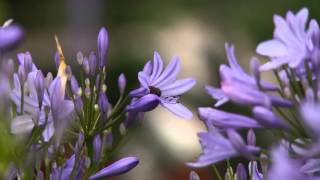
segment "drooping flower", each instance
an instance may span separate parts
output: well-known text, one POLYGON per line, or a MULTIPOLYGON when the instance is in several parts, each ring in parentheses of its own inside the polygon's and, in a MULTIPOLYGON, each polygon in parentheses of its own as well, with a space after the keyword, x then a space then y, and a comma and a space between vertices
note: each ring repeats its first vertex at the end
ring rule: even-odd
MULTIPOLYGON (((258 54, 264 55, 270 57, 270 61, 260 67, 260 70, 271 70, 276 69, 283 65, 288 64, 292 68, 296 68, 301 65, 304 66, 304 62, 311 56, 313 45, 311 39, 313 29, 312 22, 307 30, 306 28, 308 19, 308 15, 309 13, 307 8, 303 8, 296 14, 292 14, 294 12, 288 11, 285 18, 278 15, 275 15, 273 19, 274 20, 275 28, 272 40, 268 40, 263 42, 258 45, 256 50, 258 54)), ((313 23, 315 23, 314 19, 313 23)))
POLYGON ((139 161, 139 159, 135 157, 125 157, 127 158, 123 158, 109 165, 95 174, 90 176, 89 179, 92 180, 96 180, 111 177, 123 174, 129 171, 138 165, 139 161))
POLYGON ((232 129, 227 129, 228 138, 222 135, 220 131, 212 126, 208 126, 208 132, 204 132, 198 133, 199 138, 202 148, 203 152, 200 156, 196 162, 192 162, 187 163, 188 166, 195 167, 202 167, 210 165, 223 160, 241 155, 245 155, 246 157, 250 157, 252 153, 256 153, 260 150, 258 147, 250 145, 246 145, 242 138, 237 132, 232 129))
POLYGON ((180 96, 189 90, 195 85, 196 81, 192 78, 188 78, 180 80, 176 80, 178 74, 180 70, 180 62, 178 57, 174 57, 169 64, 164 70, 163 67, 163 62, 159 54, 155 51, 153 61, 148 61, 143 70, 139 72, 138 76, 141 86, 137 89, 130 92, 130 96, 134 98, 133 103, 128 106, 127 109, 129 111, 148 111, 154 109, 159 103, 164 107, 178 116, 188 119, 192 118, 192 112, 179 102, 180 96))

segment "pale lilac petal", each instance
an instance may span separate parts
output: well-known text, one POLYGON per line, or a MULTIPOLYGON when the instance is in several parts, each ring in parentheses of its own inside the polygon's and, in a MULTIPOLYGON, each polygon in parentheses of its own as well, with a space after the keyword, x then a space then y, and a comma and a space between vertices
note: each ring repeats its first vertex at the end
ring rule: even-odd
POLYGON ((229 98, 224 94, 222 90, 215 88, 211 86, 205 86, 205 89, 208 94, 214 99, 217 100, 217 101, 214 106, 217 107, 218 107, 229 101, 229 98))
POLYGON ((34 123, 31 117, 27 115, 22 115, 14 118, 11 124, 11 133, 16 134, 22 134, 26 133, 31 132, 34 126, 34 123))
POLYGON ((152 85, 160 88, 165 85, 169 82, 171 82, 175 80, 180 70, 180 61, 178 57, 176 56, 174 57, 173 57, 171 61, 167 66, 161 75, 153 82, 152 81, 152 85))
POLYGON ((183 105, 179 103, 168 103, 164 101, 161 101, 161 105, 163 106, 170 111, 180 117, 186 119, 191 119, 193 116, 192 112, 183 105))
POLYGON ((139 159, 135 157, 127 157, 119 160, 106 167, 95 174, 89 177, 89 180, 95 180, 102 179, 119 175, 123 174, 129 171, 138 165, 139 161, 139 159))
POLYGON ((259 172, 258 167, 258 165, 256 161, 250 161, 248 166, 249 172, 251 175, 251 171, 253 168, 252 178, 252 180, 263 180, 263 174, 259 172), (253 164, 253 167, 252 166, 253 164))
POLYGON ((227 43, 225 43, 225 49, 228 61, 231 68, 241 74, 246 74, 246 73, 243 69, 239 64, 235 56, 235 50, 234 45, 227 43))
POLYGON ((129 93, 130 96, 133 97, 140 97, 147 94, 148 93, 149 93, 148 89, 144 88, 145 87, 141 87, 139 88, 134 90, 129 93))
POLYGON ((136 100, 132 101, 133 102, 126 107, 126 111, 139 112, 145 112, 150 111, 157 107, 160 101, 158 96, 153 94, 148 94, 136 100))
POLYGON ((300 168, 300 172, 301 171, 304 173, 309 174, 311 175, 315 173, 319 173, 320 171, 320 159, 310 159, 300 168))
POLYGON ((143 72, 149 76, 150 76, 153 68, 152 67, 152 62, 150 59, 145 65, 143 69, 143 72))
POLYGON ((284 56, 288 54, 288 52, 287 48, 284 44, 277 40, 268 40, 263 42, 258 45, 256 50, 259 54, 272 57, 284 56))
POLYGON ((150 82, 152 82, 158 78, 161 73, 163 69, 163 62, 161 58, 159 53, 155 51, 154 54, 153 66, 153 70, 151 75, 150 78, 150 82))
POLYGON ((161 88, 161 96, 167 97, 170 96, 177 96, 182 94, 191 89, 196 83, 196 81, 194 79, 190 78, 185 78, 187 79, 178 80, 171 84, 169 84, 161 88))
POLYGON ((144 88, 148 88, 149 84, 148 86, 149 82, 149 78, 144 72, 140 72, 139 71, 138 76, 139 81, 144 88))
POLYGON ((52 121, 48 123, 45 128, 43 132, 42 133, 43 139, 46 143, 47 142, 51 139, 54 134, 55 128, 54 130, 54 125, 53 121, 52 121))

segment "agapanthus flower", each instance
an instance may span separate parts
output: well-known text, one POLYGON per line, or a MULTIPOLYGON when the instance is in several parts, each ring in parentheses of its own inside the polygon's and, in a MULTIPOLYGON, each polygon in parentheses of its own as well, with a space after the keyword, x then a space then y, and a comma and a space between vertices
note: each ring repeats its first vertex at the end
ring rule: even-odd
POLYGON ((10 50, 16 47, 22 40, 24 36, 24 32, 21 26, 12 23, 12 19, 6 21, 2 27, 0 27, 0 52, 2 53, 10 50))
POLYGON ((148 61, 144 67, 143 71, 139 71, 138 77, 141 87, 137 89, 130 92, 130 96, 134 98, 133 102, 127 108, 128 111, 149 111, 155 108, 159 104, 161 105, 178 116, 188 119, 192 118, 192 112, 182 105, 179 100, 181 95, 191 89, 195 85, 196 81, 191 78, 187 78, 180 80, 176 80, 178 74, 180 70, 180 61, 177 56, 173 57, 171 61, 165 69, 163 69, 163 62, 159 54, 155 51, 153 61, 148 61))
POLYGON ((39 71, 36 66, 32 62, 31 56, 29 52, 17 55, 20 63, 19 67, 24 67, 22 71, 29 72, 25 74, 27 80, 23 82, 17 73, 13 75, 14 87, 10 96, 17 107, 17 111, 23 115, 14 119, 11 128, 13 133, 23 133, 31 130, 34 125, 45 125, 43 132, 43 137, 44 141, 49 141, 54 134, 55 126, 63 124, 68 121, 65 119, 73 113, 74 106, 71 100, 65 100, 65 94, 66 78, 64 70, 66 66, 63 60, 60 64, 58 71, 58 76, 48 85, 45 91, 45 82, 39 82, 41 81, 46 81, 39 75, 39 71), (23 101, 23 105, 21 104, 22 99, 21 92, 24 94, 23 101), (22 106, 24 107, 23 112, 20 111, 22 106), (47 112, 47 108, 49 108, 49 112, 47 112), (33 118, 38 116, 38 119, 33 118), (54 120, 56 121, 56 125, 55 125, 54 120), (42 89, 40 93, 40 89, 42 89))
MULTIPOLYGON (((219 89, 210 86, 206 86, 206 92, 218 101, 214 106, 219 106, 231 100, 239 104, 248 105, 259 105, 267 107, 271 105, 283 106, 287 107, 293 105, 290 101, 274 95, 270 95, 265 92, 260 90, 273 91, 278 89, 277 86, 267 82, 261 81, 256 69, 253 69, 253 75, 247 74, 238 63, 234 53, 234 46, 226 43, 225 47, 229 66, 225 65, 221 65, 219 70, 221 78, 221 88, 219 89)), ((257 61, 254 57, 251 62, 257 61)), ((254 68, 258 68, 255 65, 254 68)))
POLYGON ((208 132, 204 132, 198 133, 199 139, 204 153, 200 155, 200 156, 196 162, 191 162, 187 163, 188 166, 195 167, 203 167, 224 160, 241 155, 243 155, 250 158, 253 154, 257 153, 260 149, 253 145, 247 145, 236 131, 232 129, 228 129, 227 132, 228 137, 226 137, 217 129, 212 126, 208 126, 208 132))
POLYGON ((309 12, 307 8, 303 8, 295 14, 291 11, 287 12, 286 17, 284 18, 276 14, 273 19, 274 20, 275 28, 272 40, 268 40, 259 44, 257 47, 257 53, 270 57, 270 61, 260 67, 260 70, 271 70, 276 69, 283 65, 288 64, 292 68, 296 68, 299 66, 304 66, 304 62, 311 56, 313 45, 311 40, 311 36, 313 31, 313 23, 316 23, 313 19, 308 28, 306 28, 308 19, 309 12))

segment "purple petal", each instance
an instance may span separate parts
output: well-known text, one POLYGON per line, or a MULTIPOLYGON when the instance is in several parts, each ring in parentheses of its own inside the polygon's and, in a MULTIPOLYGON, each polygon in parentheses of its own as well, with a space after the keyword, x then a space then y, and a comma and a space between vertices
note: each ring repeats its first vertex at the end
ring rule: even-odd
POLYGON ((264 126, 264 127, 277 128, 288 129, 288 125, 283 122, 278 116, 268 109, 264 107, 258 106, 257 106, 253 108, 253 112, 254 116, 260 124, 264 126))
POLYGON ((153 82, 152 83, 153 86, 161 88, 161 87, 165 85, 169 82, 175 81, 177 76, 180 71, 180 61, 178 57, 176 56, 174 56, 171 61, 167 66, 161 75, 153 82))
POLYGON ((149 80, 150 80, 148 76, 143 72, 139 72, 138 75, 138 77, 139 81, 144 88, 148 89, 149 85, 149 80))
POLYGON ((242 115, 231 113, 226 112, 208 107, 204 108, 203 107, 198 109, 199 113, 200 119, 207 121, 217 127, 222 128, 261 128, 261 125, 256 122, 257 121, 253 119, 242 115))
POLYGON ((161 58, 159 53, 155 51, 154 54, 153 66, 152 73, 150 77, 150 82, 152 82, 158 78, 161 73, 163 69, 163 62, 161 58))
POLYGON ((129 105, 126 107, 126 111, 143 112, 145 112, 150 111, 157 107, 159 103, 159 97, 156 95, 152 94, 148 94, 134 101, 129 105))
POLYGON ((140 87, 140 88, 133 90, 128 94, 132 97, 140 97, 145 95, 150 92, 147 90, 149 89, 143 88, 145 87, 140 87))
POLYGON ((11 25, 9 26, 4 28, 0 28, 0 50, 1 52, 5 52, 10 50, 19 45, 22 40, 24 36, 23 28, 17 25, 11 25))
POLYGON ((259 54, 272 57, 283 56, 288 54, 288 51, 285 45, 283 45, 280 41, 276 40, 268 40, 263 42, 258 45, 256 50, 258 54, 259 54))
POLYGON ((101 170, 95 174, 89 177, 90 180, 96 180, 111 177, 123 174, 129 171, 138 165, 139 161, 139 159, 135 157, 125 157, 127 158, 122 158, 122 159, 115 162, 105 168, 101 170))
POLYGON ((258 165, 256 161, 250 161, 248 166, 249 172, 251 175, 251 171, 253 168, 252 179, 253 180, 263 180, 263 174, 259 172, 258 167, 258 165), (250 166, 254 165, 253 166, 253 167, 250 166))
POLYGON ((229 101, 229 98, 224 94, 222 90, 215 88, 211 86, 205 86, 205 89, 208 94, 214 99, 217 100, 217 101, 214 106, 217 107, 218 107, 229 101))
POLYGON ((182 94, 191 89, 196 83, 196 81, 194 79, 190 78, 185 78, 187 79, 178 80, 173 83, 174 84, 169 84, 161 88, 161 96, 168 97, 173 96, 177 96, 182 94))
POLYGON ((161 105, 163 106, 170 111, 180 117, 186 119, 191 119, 193 116, 192 112, 183 105, 179 103, 173 103, 161 101, 161 105))
POLYGON ((14 118, 11 124, 11 133, 16 134, 22 134, 26 133, 31 132, 34 126, 34 123, 31 117, 27 115, 22 115, 14 118))

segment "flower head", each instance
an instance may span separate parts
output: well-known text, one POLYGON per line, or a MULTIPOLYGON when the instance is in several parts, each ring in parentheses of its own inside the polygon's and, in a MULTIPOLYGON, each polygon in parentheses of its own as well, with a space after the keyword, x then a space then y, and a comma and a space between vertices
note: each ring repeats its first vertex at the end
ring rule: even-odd
POLYGON ((181 95, 189 90, 195 85, 196 81, 192 78, 188 78, 180 80, 176 80, 178 74, 180 70, 180 62, 178 57, 174 57, 169 64, 164 70, 163 67, 163 62, 159 54, 155 51, 153 61, 148 61, 143 70, 139 72, 138 77, 141 86, 137 89, 130 92, 131 97, 136 98, 133 104, 129 105, 128 109, 135 112, 136 107, 139 107, 137 111, 143 110, 148 111, 155 108, 157 103, 161 105, 178 116, 189 119, 192 118, 192 112, 182 105, 179 101, 181 95), (149 108, 143 109, 140 104, 146 104, 149 108), (148 96, 148 98, 145 97, 148 96))

